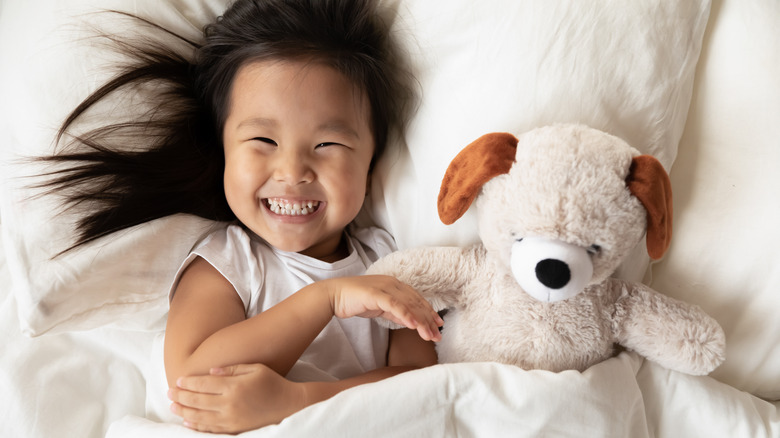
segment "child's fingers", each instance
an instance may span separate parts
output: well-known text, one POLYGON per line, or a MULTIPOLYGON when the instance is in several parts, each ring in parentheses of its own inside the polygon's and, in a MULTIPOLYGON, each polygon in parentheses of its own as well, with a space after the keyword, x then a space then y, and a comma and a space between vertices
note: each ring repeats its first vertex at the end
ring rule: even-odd
POLYGON ((424 322, 424 313, 417 311, 413 305, 393 295, 388 294, 384 294, 382 299, 377 300, 377 304, 380 310, 384 312, 384 317, 396 323, 411 329, 416 329, 421 325, 417 318, 421 315, 424 322))
POLYGON ((221 432, 218 428, 214 426, 217 422, 218 418, 218 413, 211 411, 206 411, 188 407, 175 403, 171 405, 171 411, 175 414, 183 419, 183 425, 191 429, 203 432, 221 432))
POLYGON ((417 327, 409 327, 412 328, 419 328, 424 325, 428 336, 423 336, 429 341, 439 333, 438 328, 443 325, 443 321, 427 300, 426 300, 415 290, 412 287, 402 283, 405 288, 407 288, 406 293, 411 300, 409 307, 414 319, 419 323, 417 327))
POLYGON ((230 376, 210 375, 205 376, 192 376, 180 377, 176 382, 176 388, 196 393, 218 395, 223 393, 225 379, 230 376))
POLYGON ((422 339, 428 341, 432 341, 437 342, 441 340, 441 334, 437 327, 432 327, 428 326, 424 328, 418 328, 418 333, 422 339))
POLYGON ((437 342, 441 339, 441 335, 439 329, 443 324, 443 322, 440 317, 436 312, 432 311, 426 315, 429 316, 425 319, 425 323, 417 327, 417 331, 424 340, 437 342))
POLYGON ((168 392, 168 398, 174 403, 186 408, 209 411, 217 411, 220 405, 219 395, 194 392, 177 388, 171 388, 168 392))
POLYGON ((428 302, 423 299, 414 291, 408 295, 409 299, 405 300, 395 296, 388 296, 386 303, 379 303, 381 308, 385 313, 384 317, 391 321, 411 329, 415 329, 423 339, 437 341, 441 338, 438 328, 444 324, 440 317, 433 309, 428 302))
POLYGON ((416 329, 418 333, 421 338, 427 341, 433 341, 438 342, 441 337, 438 327, 429 325, 419 325, 416 329))

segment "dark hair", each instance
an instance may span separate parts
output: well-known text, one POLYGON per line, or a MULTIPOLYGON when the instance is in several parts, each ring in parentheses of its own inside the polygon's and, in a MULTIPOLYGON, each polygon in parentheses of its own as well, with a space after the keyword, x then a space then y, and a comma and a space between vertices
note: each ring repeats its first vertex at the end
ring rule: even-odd
POLYGON ((375 143, 374 160, 383 152, 391 131, 402 125, 405 105, 411 103, 411 88, 385 24, 380 18, 374 0, 238 0, 204 30, 204 41, 196 42, 176 34, 144 18, 112 11, 142 22, 169 41, 166 45, 161 38, 128 39, 105 33, 100 34, 131 59, 117 76, 99 88, 74 109, 61 125, 56 141, 72 136, 70 147, 42 160, 64 165, 44 175, 51 178, 38 186, 65 197, 65 206, 85 211, 77 223, 77 237, 71 249, 111 233, 173 214, 183 213, 220 221, 236 219, 226 201, 223 187, 224 157, 222 147, 222 133, 227 116, 231 86, 239 68, 250 62, 274 59, 310 60, 328 65, 343 74, 362 90, 370 105, 370 121, 375 143), (119 121, 76 135, 69 132, 80 118, 118 90, 133 90, 137 87, 149 87, 156 100, 148 110, 128 121, 119 121), (185 52, 172 49, 170 35, 186 46, 185 52))

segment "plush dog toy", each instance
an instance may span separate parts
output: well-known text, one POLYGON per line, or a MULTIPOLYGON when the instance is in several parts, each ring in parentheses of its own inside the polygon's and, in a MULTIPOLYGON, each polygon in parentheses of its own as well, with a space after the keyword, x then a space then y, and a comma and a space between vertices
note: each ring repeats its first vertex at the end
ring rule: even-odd
POLYGON ((660 163, 651 156, 641 154, 616 137, 582 125, 561 124, 535 129, 517 138, 507 133, 490 133, 469 144, 451 163, 443 179, 438 204, 440 218, 446 225, 458 220, 476 198, 481 243, 470 247, 423 247, 396 252, 377 261, 367 273, 393 275, 416 288, 437 310, 447 309, 441 341, 436 345, 440 362, 493 361, 516 365, 526 369, 582 370, 614 355, 618 343, 667 368, 695 375, 708 374, 724 359, 725 340, 722 328, 699 308, 660 294, 644 285, 609 277, 645 234, 648 254, 658 260, 670 244, 672 217, 670 180, 660 163))

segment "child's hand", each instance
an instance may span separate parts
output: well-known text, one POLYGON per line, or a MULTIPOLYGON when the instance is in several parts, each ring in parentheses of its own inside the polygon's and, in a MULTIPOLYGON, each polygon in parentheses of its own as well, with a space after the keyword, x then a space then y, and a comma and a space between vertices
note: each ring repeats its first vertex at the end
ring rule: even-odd
POLYGON ((426 300, 420 296, 418 292, 410 286, 391 276, 375 275, 371 276, 343 277, 325 281, 335 316, 342 318, 357 316, 369 318, 381 317, 411 329, 415 329, 424 340, 440 341, 441 337, 438 327, 443 326, 443 321, 426 300))
POLYGON ((177 380, 177 387, 169 390, 169 398, 173 401, 171 408, 173 413, 183 418, 185 426, 198 431, 216 433, 237 433, 255 429, 266 425, 279 423, 283 419, 305 407, 305 395, 301 384, 289 381, 261 363, 212 369, 207 376, 182 377, 177 380))

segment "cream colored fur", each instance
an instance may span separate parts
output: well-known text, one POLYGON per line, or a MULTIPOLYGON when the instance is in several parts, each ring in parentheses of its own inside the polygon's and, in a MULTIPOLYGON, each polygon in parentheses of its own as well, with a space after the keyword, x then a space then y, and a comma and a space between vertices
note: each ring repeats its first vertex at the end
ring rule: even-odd
POLYGON ((615 354, 616 343, 668 368, 695 375, 708 374, 724 359, 725 339, 721 327, 698 307, 659 294, 646 286, 609 277, 645 234, 647 211, 625 186, 635 150, 614 136, 580 125, 556 125, 532 130, 519 138, 515 162, 508 173, 497 176, 485 183, 476 201, 482 243, 469 248, 449 247, 425 247, 396 252, 374 263, 368 273, 393 275, 416 288, 437 309, 448 309, 440 343, 436 346, 440 362, 495 361, 532 369, 559 371, 569 369, 582 370, 615 354), (532 298, 518 283, 510 267, 513 244, 526 237, 542 237, 586 248, 597 243, 599 251, 591 256, 593 275, 582 293, 561 301, 545 302, 532 298))

